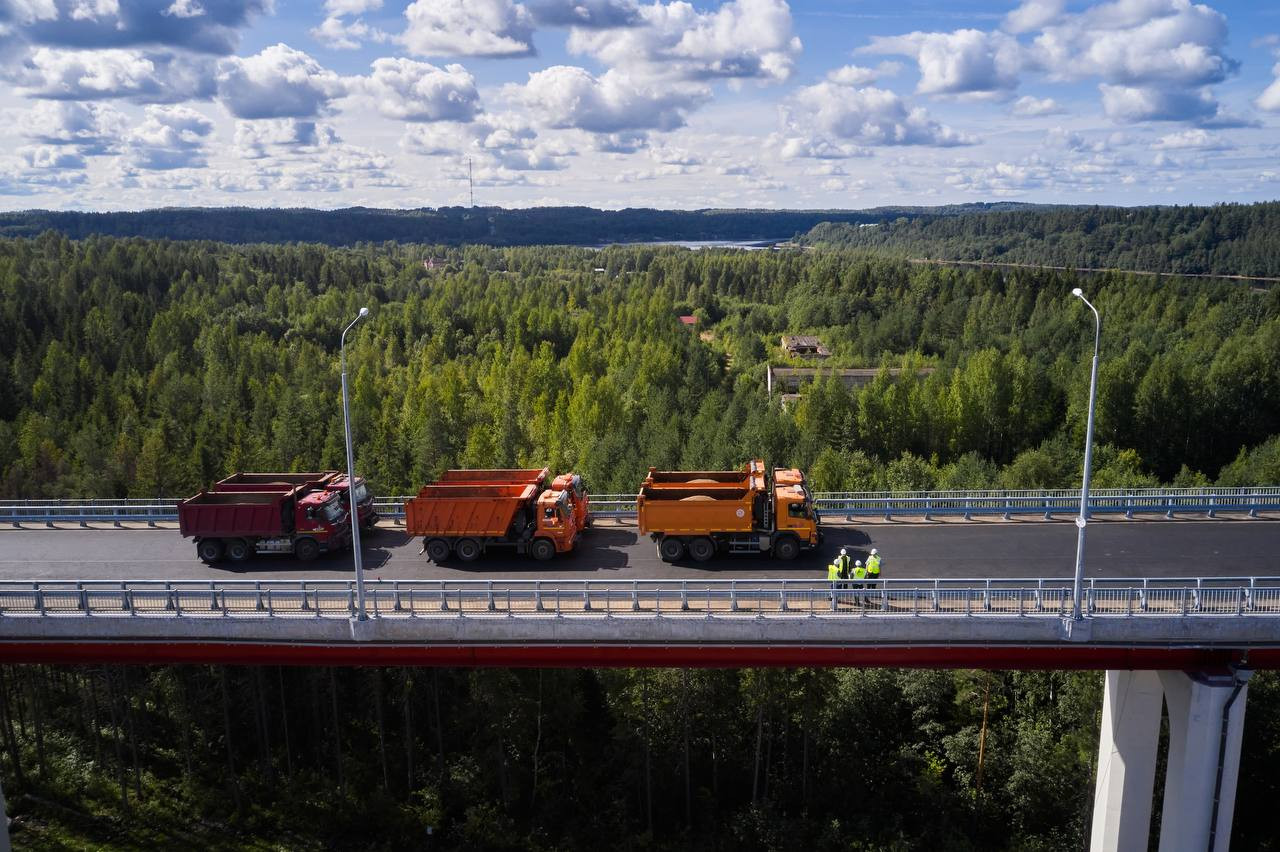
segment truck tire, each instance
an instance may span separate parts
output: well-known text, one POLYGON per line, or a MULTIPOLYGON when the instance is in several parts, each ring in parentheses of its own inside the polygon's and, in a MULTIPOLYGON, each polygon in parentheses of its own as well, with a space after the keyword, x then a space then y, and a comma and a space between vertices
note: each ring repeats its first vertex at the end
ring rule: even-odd
POLYGON ((800 549, 799 543, 795 537, 788 535, 779 538, 775 543, 773 549, 773 554, 776 559, 783 561, 792 561, 799 555, 800 549))
POLYGON ((224 548, 221 540, 214 538, 207 538, 202 540, 196 545, 198 557, 203 561, 209 564, 213 564, 219 562, 223 557, 224 548))
POLYGON ((362 532, 371 535, 377 531, 377 524, 379 517, 377 513, 371 513, 362 525, 362 532))
POLYGON ((698 537, 689 541, 687 549, 690 557, 697 562, 705 562, 711 559, 716 553, 716 545, 710 538, 704 537, 698 537))
POLYGON ((454 543, 454 553, 461 561, 468 562, 472 562, 479 558, 481 554, 481 548, 478 542, 470 538, 463 538, 454 543))
POLYGON ((315 560, 318 556, 320 552, 320 546, 313 538, 301 538, 295 543, 294 550, 295 556, 301 561, 307 562, 315 560))
POLYGON ((663 537, 657 544, 657 549, 658 555, 661 560, 669 563, 677 561, 684 555, 685 549, 683 542, 679 539, 674 537, 663 537))
POLYGON ((529 550, 530 555, 535 559, 539 561, 546 561, 551 559, 555 556, 556 550, 554 543, 550 539, 544 538, 536 538, 531 542, 529 550))
POLYGON ((445 540, 436 538, 428 541, 424 548, 426 554, 431 561, 437 564, 441 564, 449 558, 451 551, 449 543, 445 540))
POLYGON ((245 539, 234 538, 225 540, 224 551, 227 559, 232 562, 244 562, 252 555, 253 549, 245 539))

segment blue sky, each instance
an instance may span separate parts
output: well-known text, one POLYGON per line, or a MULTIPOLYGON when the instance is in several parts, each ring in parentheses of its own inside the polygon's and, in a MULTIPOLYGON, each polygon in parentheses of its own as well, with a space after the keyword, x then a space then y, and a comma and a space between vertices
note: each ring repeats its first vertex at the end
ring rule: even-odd
POLYGON ((0 208, 133 209, 171 205, 416 207, 466 203, 469 160, 478 203, 511 206, 582 204, 605 207, 856 207, 997 200, 1124 204, 1244 202, 1280 198, 1280 5, 1174 0, 939 2, 864 0, 412 0, 0 0, 0 208))

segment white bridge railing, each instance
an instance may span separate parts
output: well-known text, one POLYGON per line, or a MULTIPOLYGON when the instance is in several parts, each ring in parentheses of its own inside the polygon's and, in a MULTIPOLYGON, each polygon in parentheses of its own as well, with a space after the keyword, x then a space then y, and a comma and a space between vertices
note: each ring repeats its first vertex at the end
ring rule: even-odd
MULTIPOLYGON (((1074 514, 1079 511, 1079 491, 1069 490, 1000 490, 912 492, 815 492, 814 497, 820 513, 825 517, 857 518, 907 516, 930 519, 936 516, 991 516, 1038 515, 1048 519, 1055 515, 1074 514)), ((1240 488, 1094 489, 1090 495, 1089 514, 1161 514, 1172 519, 1181 513, 1213 517, 1220 512, 1258 517, 1259 512, 1280 512, 1280 485, 1240 488)), ((127 522, 152 524, 176 520, 178 498, 129 499, 0 499, 0 524, 108 523, 118 525, 127 522)), ((635 494, 591 494, 590 503, 593 516, 626 518, 635 515, 635 494)), ((382 517, 399 521, 404 517, 404 497, 387 497, 375 500, 375 509, 382 517)))
MULTIPOLYGON (((609 616, 729 616, 954 617, 1066 617, 1071 611, 1072 580, 1066 579, 907 579, 854 583, 801 580, 651 581, 382 581, 366 583, 367 613, 370 617, 398 619, 450 617, 573 618, 609 616)), ((100 618, 349 618, 357 614, 354 583, 336 581, 274 582, 188 582, 184 581, 68 582, 0 582, 0 639, 5 619, 89 617, 100 618)), ((1152 618, 1189 616, 1280 617, 1280 577, 1091 579, 1084 588, 1084 613, 1091 618, 1152 618)))

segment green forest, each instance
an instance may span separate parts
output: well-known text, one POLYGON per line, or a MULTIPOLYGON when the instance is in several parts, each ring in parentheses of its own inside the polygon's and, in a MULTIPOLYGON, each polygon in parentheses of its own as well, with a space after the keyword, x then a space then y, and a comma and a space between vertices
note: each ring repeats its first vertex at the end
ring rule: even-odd
POLYGON ((0 212, 0 236, 34 236, 51 229, 74 239, 96 235, 218 241, 235 243, 304 242, 337 245, 384 241, 431 244, 482 243, 492 245, 576 244, 587 245, 625 242, 789 239, 823 222, 875 222, 919 215, 954 215, 975 210, 1024 208, 1029 205, 1002 202, 933 207, 884 207, 865 210, 762 210, 754 209, 662 210, 643 208, 604 210, 585 207, 506 209, 495 207, 450 207, 401 210, 356 207, 336 210, 231 208, 169 208, 128 212, 32 211, 0 212))
MULTIPOLYGON (((446 467, 544 466, 583 473, 594 492, 632 492, 648 467, 732 467, 752 456, 808 469, 816 490, 1077 486, 1094 334, 1092 316, 1069 290, 1081 285, 1104 315, 1095 486, 1280 483, 1280 290, 1204 280, 940 268, 843 248, 771 251, 361 244, 347 248, 62 236, 0 238, 0 495, 15 497, 184 496, 235 470, 342 467, 338 338, 362 305, 372 309, 348 343, 357 465, 380 494, 408 493, 446 467), (821 379, 786 407, 766 395, 765 365, 789 363, 778 346, 782 334, 820 335, 835 366, 879 368, 876 379, 858 391, 821 379)), ((16 845, 41 849, 151 848, 738 849, 1081 849, 1088 834, 1102 679, 1101 673, 861 670, 589 670, 0 666, 0 761, 16 845)), ((1269 812, 1279 790, 1280 683, 1263 673, 1252 680, 1233 842, 1239 849, 1277 849, 1269 812)))
POLYGON ((1054 266, 1140 270, 1165 273, 1187 273, 1278 277, 1280 268, 1280 202, 1249 204, 1225 204, 1208 207, 1184 206, 1142 207, 1033 207, 885 219, 878 224, 829 222, 817 226, 802 239, 804 244, 871 250, 898 256, 959 261, 989 261, 1054 266))
POLYGON ((582 473, 596 492, 633 492, 648 467, 727 468, 750 456, 809 469, 816 490, 1067 487, 1077 484, 1087 405, 1093 318, 1069 290, 1083 285, 1104 317, 1097 426, 1096 487, 1276 484, 1280 469, 1280 291, 1217 282, 926 267, 847 251, 691 251, 673 248, 478 247, 251 245, 94 238, 76 242, 49 232, 37 238, 0 240, 0 493, 13 498, 189 495, 232 470, 340 468, 343 458, 337 346, 341 330, 364 304, 373 310, 348 345, 358 467, 382 494, 409 493, 447 467, 542 466, 582 473), (818 333, 832 350, 831 365, 904 368, 853 392, 834 380, 819 381, 786 408, 765 396, 765 363, 782 361, 779 336, 818 333), (678 319, 691 312, 699 321, 692 329, 678 319))
MULTIPOLYGON (((26 666, 0 668, 0 756, 16 849, 550 849, 901 850, 1079 850, 1088 843, 1102 686, 1101 672, 1009 672, 861 669, 593 670, 26 666)), ((1263 672, 1251 682, 1231 846, 1263 851, 1279 849, 1272 814, 1280 786, 1280 681, 1263 672)), ((1163 773, 1157 773, 1156 814, 1163 773)))

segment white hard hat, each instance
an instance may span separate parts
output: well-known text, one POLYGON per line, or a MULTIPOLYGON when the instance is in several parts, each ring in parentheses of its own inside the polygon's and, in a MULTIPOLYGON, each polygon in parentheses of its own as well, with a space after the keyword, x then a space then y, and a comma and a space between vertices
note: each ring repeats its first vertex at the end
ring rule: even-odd
POLYGON ((847 551, 845 548, 841 548, 840 553, 840 555, 847 555, 847 551))
POLYGON ((878 552, 876 548, 872 548, 870 552, 871 555, 876 555, 878 552))
POLYGON ((856 560, 855 565, 858 566, 862 566, 862 564, 863 564, 861 560, 856 560))

